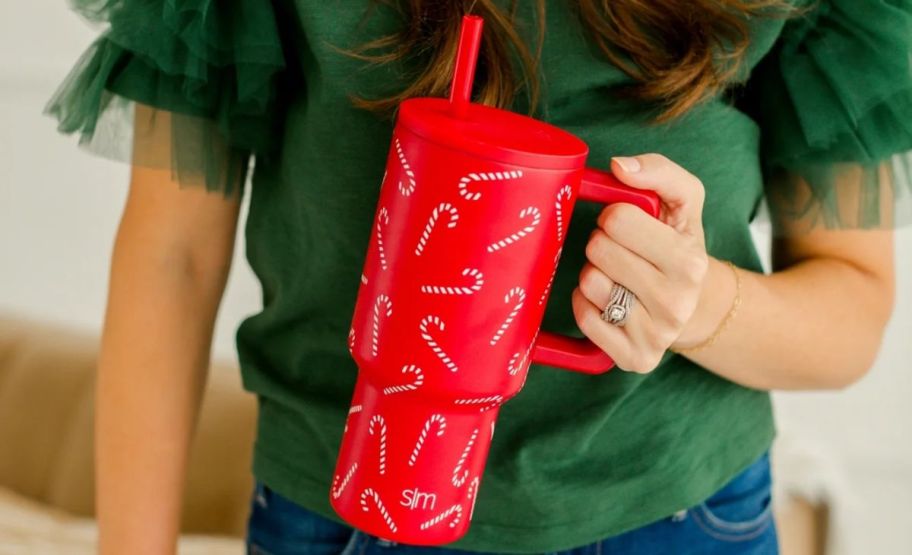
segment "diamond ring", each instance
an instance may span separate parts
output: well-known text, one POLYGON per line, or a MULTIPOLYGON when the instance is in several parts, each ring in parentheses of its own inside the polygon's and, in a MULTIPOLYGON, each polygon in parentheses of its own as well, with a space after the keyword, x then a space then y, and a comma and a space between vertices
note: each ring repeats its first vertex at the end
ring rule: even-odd
POLYGON ((632 309, 635 296, 625 287, 616 283, 611 288, 609 302, 601 314, 601 318, 607 322, 620 327, 624 326, 627 318, 632 309))

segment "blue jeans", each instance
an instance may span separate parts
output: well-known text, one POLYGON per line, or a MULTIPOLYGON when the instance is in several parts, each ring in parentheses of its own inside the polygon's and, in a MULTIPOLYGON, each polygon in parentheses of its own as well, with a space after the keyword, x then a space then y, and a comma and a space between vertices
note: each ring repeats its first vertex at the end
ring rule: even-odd
MULTIPOLYGON (((586 545, 544 555, 730 555, 774 555, 778 553, 777 535, 772 516, 770 467, 768 453, 702 503, 640 528, 586 545)), ((413 546, 387 541, 323 517, 288 500, 261 483, 257 483, 251 503, 247 540, 248 555, 470 555, 467 551, 443 547, 413 546)))

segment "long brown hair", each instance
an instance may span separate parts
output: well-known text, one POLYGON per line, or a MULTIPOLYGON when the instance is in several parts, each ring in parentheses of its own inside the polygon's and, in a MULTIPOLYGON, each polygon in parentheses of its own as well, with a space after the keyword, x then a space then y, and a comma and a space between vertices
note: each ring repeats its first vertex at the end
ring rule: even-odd
MULTIPOLYGON (((635 80, 635 84, 619 92, 626 96, 657 103, 661 110, 655 122, 669 121, 727 86, 738 73, 741 60, 751 41, 747 21, 749 17, 789 15, 798 11, 785 0, 566 0, 575 6, 578 17, 606 58, 635 80)), ((545 24, 545 0, 534 0, 538 23, 538 47, 533 54, 517 30, 516 12, 518 0, 511 0, 509 8, 503 9, 493 0, 377 0, 398 10, 406 23, 398 32, 363 44, 346 53, 365 60, 382 63, 403 59, 414 53, 423 55, 424 63, 417 75, 404 90, 382 99, 352 98, 357 106, 380 112, 392 110, 403 100, 415 96, 447 96, 462 16, 468 12, 485 18, 485 27, 476 76, 477 102, 507 108, 520 90, 526 89, 530 112, 534 111, 540 95, 536 74, 545 24), (520 62, 520 81, 515 78, 511 58, 514 53, 520 62)))

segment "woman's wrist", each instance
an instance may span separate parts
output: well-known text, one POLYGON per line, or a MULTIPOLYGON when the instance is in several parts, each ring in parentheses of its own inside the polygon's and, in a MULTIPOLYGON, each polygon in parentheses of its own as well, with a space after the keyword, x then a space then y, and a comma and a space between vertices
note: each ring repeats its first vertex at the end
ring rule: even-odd
POLYGON ((715 333, 719 331, 732 311, 738 295, 737 277, 728 263, 709 256, 709 265, 703 284, 699 300, 695 311, 679 336, 669 348, 673 351, 685 351, 701 345, 712 338, 715 333))

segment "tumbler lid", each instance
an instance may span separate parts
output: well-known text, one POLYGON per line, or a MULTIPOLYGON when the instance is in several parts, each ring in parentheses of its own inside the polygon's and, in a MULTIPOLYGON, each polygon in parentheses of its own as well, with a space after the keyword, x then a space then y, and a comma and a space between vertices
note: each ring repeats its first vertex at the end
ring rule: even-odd
POLYGON ((424 139, 480 157, 503 163, 526 167, 549 169, 574 169, 583 167, 588 153, 588 147, 582 140, 570 133, 550 124, 518 113, 474 103, 467 104, 461 117, 454 117, 450 102, 446 98, 421 97, 408 99, 401 103, 398 115, 398 123, 424 139))

